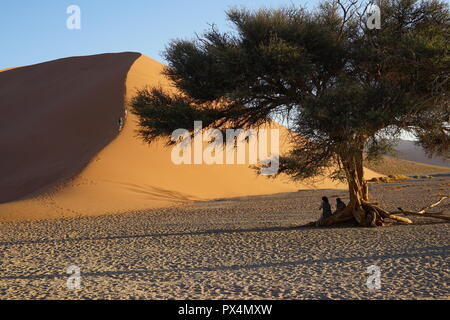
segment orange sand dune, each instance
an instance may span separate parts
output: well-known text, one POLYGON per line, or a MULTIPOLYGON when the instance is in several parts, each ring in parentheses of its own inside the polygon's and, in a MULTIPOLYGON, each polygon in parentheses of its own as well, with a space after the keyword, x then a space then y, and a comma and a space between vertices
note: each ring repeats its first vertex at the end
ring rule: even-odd
MULTIPOLYGON (((239 196, 287 192, 310 188, 346 188, 342 185, 323 178, 313 185, 293 183, 284 177, 273 179, 258 176, 246 165, 175 165, 170 161, 171 150, 158 141, 148 146, 136 137, 136 117, 129 113, 124 130, 118 136, 118 120, 124 112, 125 105, 124 98, 130 99, 137 89, 146 85, 170 88, 170 82, 160 74, 163 65, 149 58, 136 53, 121 53, 69 58, 0 72, 0 146, 2 153, 0 160, 0 215, 0 221, 28 220, 116 213, 183 204, 190 201, 239 196)), ((367 169, 367 178, 379 175, 367 169)), ((284 129, 282 136, 288 132, 284 129)))
POLYGON ((10 70, 17 68, 20 68, 18 67, 10 67, 12 68, 8 68, 0 70, 0 72, 2 72, 10 70))

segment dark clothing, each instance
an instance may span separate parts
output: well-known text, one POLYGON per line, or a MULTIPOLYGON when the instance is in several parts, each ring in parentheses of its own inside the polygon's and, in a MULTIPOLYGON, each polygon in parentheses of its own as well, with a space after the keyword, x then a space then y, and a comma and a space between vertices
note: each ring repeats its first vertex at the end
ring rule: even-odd
POLYGON ((346 208, 346 204, 343 202, 339 202, 337 203, 336 212, 339 212, 345 209, 346 208))
POLYGON ((325 218, 330 217, 332 214, 331 207, 329 203, 325 202, 323 202, 322 205, 322 211, 323 209, 322 217, 325 218))

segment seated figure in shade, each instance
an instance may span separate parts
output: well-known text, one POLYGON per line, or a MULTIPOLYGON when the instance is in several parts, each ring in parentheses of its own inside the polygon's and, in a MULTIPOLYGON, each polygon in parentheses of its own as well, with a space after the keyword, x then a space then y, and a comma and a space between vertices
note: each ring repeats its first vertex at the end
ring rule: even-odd
POLYGON ((336 201, 336 211, 332 214, 334 214, 338 213, 342 211, 346 208, 346 204, 340 199, 342 198, 337 198, 336 201))
POLYGON ((323 210, 322 211, 322 218, 327 218, 331 216, 332 215, 331 206, 327 197, 323 196, 325 197, 322 197, 322 203, 319 209, 323 210))

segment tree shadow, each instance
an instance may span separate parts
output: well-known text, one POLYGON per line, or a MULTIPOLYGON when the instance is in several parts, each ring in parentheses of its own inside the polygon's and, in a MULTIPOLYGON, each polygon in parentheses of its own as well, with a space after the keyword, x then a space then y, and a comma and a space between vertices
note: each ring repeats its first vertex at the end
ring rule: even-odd
MULTIPOLYGON (((173 273, 211 272, 226 271, 252 270, 264 268, 280 268, 285 267, 308 266, 316 264, 321 264, 348 263, 354 262, 375 263, 380 260, 389 259, 426 258, 428 257, 439 256, 446 258, 450 255, 450 246, 437 247, 435 246, 417 249, 416 252, 406 253, 396 253, 367 256, 342 257, 310 260, 301 260, 287 261, 271 262, 255 264, 239 264, 227 266, 222 265, 212 266, 185 268, 161 269, 151 269, 121 270, 90 272, 82 272, 81 277, 109 277, 127 275, 145 275, 150 274, 173 273)), ((67 274, 54 273, 54 274, 27 275, 7 276, 0 277, 0 280, 34 280, 68 278, 67 274)))
POLYGON ((306 227, 298 226, 289 226, 287 227, 275 227, 259 228, 237 229, 216 229, 200 231, 182 232, 156 233, 137 235, 122 235, 99 237, 95 237, 91 238, 87 237, 64 239, 32 240, 20 241, 0 242, 0 245, 8 246, 9 245, 43 244, 54 243, 63 243, 83 241, 94 241, 113 240, 128 239, 151 238, 171 237, 178 236, 195 236, 219 234, 247 233, 268 232, 276 232, 298 230, 303 229, 307 229, 306 227))
MULTIPOLYGON (((328 230, 349 229, 359 229, 363 230, 368 228, 362 227, 353 222, 348 222, 339 225, 329 226, 319 226, 321 227, 299 225, 291 226, 267 227, 263 228, 231 229, 215 229, 199 231, 181 232, 154 233, 135 235, 120 235, 100 237, 84 237, 61 239, 46 239, 36 240, 14 241, 8 241, 0 242, 0 246, 22 245, 33 244, 65 243, 84 241, 126 240, 127 239, 154 238, 185 236, 196 236, 220 234, 229 234, 250 233, 267 232, 300 231, 328 230)), ((448 222, 432 222, 428 221, 420 224, 421 226, 426 225, 445 224, 448 222)), ((415 225, 402 225, 402 227, 410 227, 415 225)), ((393 225, 381 228, 388 228, 397 224, 393 224, 393 225)))

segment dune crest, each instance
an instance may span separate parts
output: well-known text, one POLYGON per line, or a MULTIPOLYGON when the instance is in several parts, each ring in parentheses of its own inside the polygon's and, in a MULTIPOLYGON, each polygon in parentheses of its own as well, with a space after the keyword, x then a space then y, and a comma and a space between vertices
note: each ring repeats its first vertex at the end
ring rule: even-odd
POLYGON ((94 156, 117 136, 117 120, 123 112, 125 85, 123 80, 132 64, 140 55, 136 53, 122 53, 68 58, 0 72, 0 110, 2 115, 0 119, 0 145, 2 152, 0 163, 0 203, 15 200, 53 184, 62 182, 78 173, 94 156))
MULTIPOLYGON (((171 149, 164 147, 163 141, 147 145, 136 137, 137 118, 129 112, 123 129, 118 136, 118 121, 126 106, 124 98, 130 99, 140 87, 157 85, 169 89, 171 83, 161 75, 163 65, 154 60, 136 53, 121 53, 63 59, 7 71, 0 73, 0 93, 2 117, 0 121, 0 146, 7 156, 1 159, 0 174, 0 221, 29 220, 117 213, 184 204, 196 200, 279 193, 314 188, 346 188, 342 184, 323 179, 313 185, 294 183, 285 177, 274 179, 259 177, 246 165, 176 165, 171 162, 171 149)), ((368 170, 368 178, 380 175, 368 170)))

